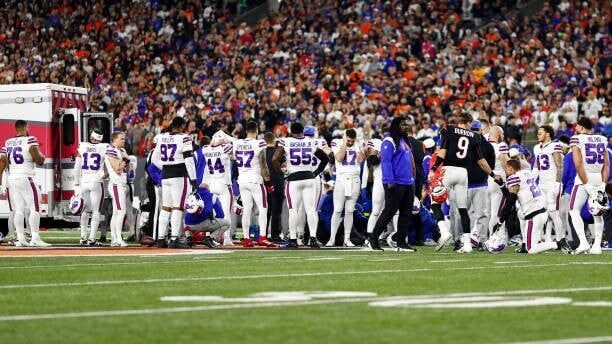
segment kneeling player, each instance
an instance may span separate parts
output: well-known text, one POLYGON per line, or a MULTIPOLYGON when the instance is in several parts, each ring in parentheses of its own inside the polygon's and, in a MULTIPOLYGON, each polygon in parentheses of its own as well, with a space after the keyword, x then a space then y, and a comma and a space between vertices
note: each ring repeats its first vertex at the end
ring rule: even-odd
POLYGON ((507 189, 507 201, 503 207, 500 222, 494 226, 494 231, 498 230, 513 211, 517 211, 515 205, 517 200, 521 210, 525 216, 525 223, 526 227, 524 240, 528 253, 534 254, 558 248, 556 242, 540 242, 545 228, 548 216, 546 209, 546 201, 542 192, 534 180, 529 170, 521 169, 521 165, 520 161, 513 159, 509 159, 504 167, 507 178, 506 185, 507 189))
POLYGON ((189 196, 186 202, 185 231, 189 230, 193 233, 198 231, 211 233, 209 237, 205 238, 203 244, 211 248, 217 245, 216 243, 222 241, 224 233, 230 228, 230 222, 225 216, 222 204, 218 198, 205 188, 199 188, 196 195, 189 196))

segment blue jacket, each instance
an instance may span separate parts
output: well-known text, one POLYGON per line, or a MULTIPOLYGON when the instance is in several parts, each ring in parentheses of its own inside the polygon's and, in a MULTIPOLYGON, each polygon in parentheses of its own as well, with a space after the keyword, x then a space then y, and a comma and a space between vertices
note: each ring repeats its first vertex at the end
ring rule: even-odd
POLYGON ((397 148, 393 140, 389 135, 383 141, 381 148, 381 158, 382 180, 383 184, 413 185, 414 183, 413 168, 413 157, 411 149, 404 139, 400 139, 400 143, 397 148))
POLYGON ((157 168, 154 164, 150 163, 148 166, 147 171, 151 179, 156 186, 161 186, 162 173, 161 169, 157 168))
POLYGON ((218 198, 214 197, 212 193, 208 189, 200 188, 198 190, 198 194, 204 202, 204 207, 203 211, 199 214, 193 214, 185 213, 185 224, 190 225, 195 225, 200 223, 208 219, 217 218, 223 218, 224 214, 221 203, 218 198))

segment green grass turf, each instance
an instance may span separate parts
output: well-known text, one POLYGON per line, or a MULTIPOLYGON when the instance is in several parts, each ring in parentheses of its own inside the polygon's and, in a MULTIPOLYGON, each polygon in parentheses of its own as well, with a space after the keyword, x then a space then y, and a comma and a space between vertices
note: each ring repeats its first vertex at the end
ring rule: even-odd
MULTIPOLYGON (((260 292, 305 291, 368 291, 383 296, 394 296, 549 289, 612 287, 612 253, 606 252, 600 256, 570 256, 554 253, 532 256, 510 252, 494 255, 482 253, 459 255, 447 250, 437 255, 429 247, 417 253, 371 252, 308 250, 236 251, 224 254, 139 257, 0 258, 0 316, 119 310, 134 310, 226 304, 221 302, 162 302, 159 297, 174 295, 218 295, 228 297, 243 297, 260 292), (126 281, 116 284, 35 287, 31 285, 97 281, 126 281), (181 280, 146 283, 147 279, 177 279, 181 280), (399 272, 365 273, 361 271, 408 270, 399 272)), ((498 343, 612 335, 612 307, 580 307, 569 304, 549 306, 473 309, 384 308, 373 307, 364 302, 330 304, 211 310, 162 314, 86 317, 13 321, 0 321, 0 343, 120 343, 195 342, 230 343, 498 343)), ((528 296, 566 297, 576 301, 612 301, 612 289, 575 292, 553 292, 528 296)))

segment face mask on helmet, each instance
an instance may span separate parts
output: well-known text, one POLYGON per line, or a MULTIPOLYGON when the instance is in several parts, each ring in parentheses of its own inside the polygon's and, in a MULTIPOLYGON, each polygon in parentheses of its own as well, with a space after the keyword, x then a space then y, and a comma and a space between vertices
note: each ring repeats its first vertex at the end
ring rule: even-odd
POLYGON ((185 211, 190 214, 200 214, 204 209, 204 202, 197 194, 193 194, 189 196, 188 197, 185 202, 185 211))

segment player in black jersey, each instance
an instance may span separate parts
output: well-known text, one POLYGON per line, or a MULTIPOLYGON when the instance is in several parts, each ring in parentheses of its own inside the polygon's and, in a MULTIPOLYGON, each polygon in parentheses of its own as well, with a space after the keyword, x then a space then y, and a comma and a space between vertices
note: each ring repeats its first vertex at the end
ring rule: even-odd
MULTIPOLYGON (((431 169, 430 176, 439 176, 438 180, 429 182, 432 187, 439 183, 449 189, 451 199, 457 206, 461 219, 463 234, 462 238, 463 246, 456 252, 467 253, 472 251, 470 239, 470 220, 467 208, 467 199, 468 177, 467 169, 470 158, 476 157, 478 166, 486 173, 501 183, 501 177, 494 174, 480 150, 481 136, 468 129, 473 120, 469 113, 462 113, 459 118, 457 126, 448 125, 440 131, 441 141, 441 147, 437 154, 437 158, 431 169), (442 173, 435 171, 441 167, 442 173)), ((440 226, 441 237, 437 249, 441 249, 452 237, 447 226, 440 226)), ((444 221, 440 204, 432 204, 432 209, 438 222, 444 221)))

